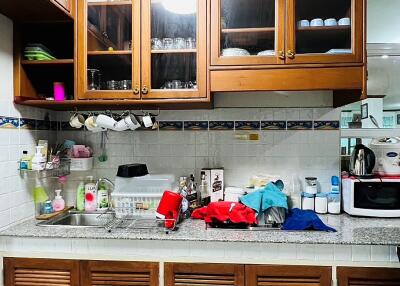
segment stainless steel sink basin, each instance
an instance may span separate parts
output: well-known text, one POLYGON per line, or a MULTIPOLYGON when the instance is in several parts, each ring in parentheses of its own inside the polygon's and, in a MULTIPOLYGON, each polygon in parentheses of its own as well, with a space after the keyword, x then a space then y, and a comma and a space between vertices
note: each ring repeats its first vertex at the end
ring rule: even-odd
POLYGON ((38 223, 39 226, 55 226, 78 227, 103 227, 108 221, 112 220, 115 216, 114 212, 100 213, 84 213, 75 211, 71 211, 64 214, 56 217, 50 220, 38 223))

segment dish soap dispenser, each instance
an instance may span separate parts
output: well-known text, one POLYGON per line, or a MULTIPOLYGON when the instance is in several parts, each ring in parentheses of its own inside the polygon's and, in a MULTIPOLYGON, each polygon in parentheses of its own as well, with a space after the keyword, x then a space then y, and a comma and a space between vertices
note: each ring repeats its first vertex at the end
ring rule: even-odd
POLYGON ((85 209, 85 186, 84 182, 81 182, 78 187, 76 195, 76 209, 79 211, 84 211, 85 209))
POLYGON ((65 209, 65 202, 61 195, 61 190, 55 190, 56 195, 55 198, 52 203, 53 208, 55 212, 61 211, 65 209))
POLYGON ((95 212, 97 208, 97 187, 95 182, 93 176, 88 176, 87 179, 87 181, 85 185, 85 211, 90 212, 95 212))
POLYGON ((42 152, 43 146, 36 146, 36 152, 32 159, 32 170, 40 171, 45 169, 46 163, 46 159, 42 154, 42 152))

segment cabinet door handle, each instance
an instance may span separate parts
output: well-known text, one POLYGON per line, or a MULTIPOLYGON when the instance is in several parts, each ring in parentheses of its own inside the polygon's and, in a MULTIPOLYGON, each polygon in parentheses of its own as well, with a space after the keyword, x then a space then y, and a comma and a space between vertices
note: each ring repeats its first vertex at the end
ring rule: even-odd
POLYGON ((287 57, 290 59, 294 59, 295 57, 295 52, 291 50, 288 50, 287 53, 287 57))
POLYGON ((279 59, 283 60, 287 59, 286 58, 284 51, 280 51, 278 52, 279 58, 279 59))
POLYGON ((142 90, 142 94, 146 95, 146 93, 147 95, 149 91, 147 87, 147 86, 143 86, 142 90))
POLYGON ((139 86, 136 86, 133 91, 134 95, 138 95, 140 93, 140 89, 139 86))

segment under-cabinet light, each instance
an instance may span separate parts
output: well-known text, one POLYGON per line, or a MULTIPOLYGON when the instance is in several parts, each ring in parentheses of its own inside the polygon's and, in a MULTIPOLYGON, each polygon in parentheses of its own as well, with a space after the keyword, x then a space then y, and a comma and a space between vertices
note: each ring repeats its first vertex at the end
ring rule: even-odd
POLYGON ((192 14, 196 13, 197 7, 196 9, 197 0, 161 0, 162 4, 165 9, 173 13, 178 14, 192 14))

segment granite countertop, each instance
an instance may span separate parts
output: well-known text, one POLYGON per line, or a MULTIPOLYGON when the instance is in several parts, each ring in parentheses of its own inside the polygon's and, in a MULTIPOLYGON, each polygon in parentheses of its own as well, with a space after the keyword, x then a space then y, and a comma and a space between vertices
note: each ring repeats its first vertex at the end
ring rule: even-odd
POLYGON ((211 229, 206 229, 203 221, 193 220, 187 220, 180 224, 178 230, 167 234, 160 229, 141 230, 125 229, 115 229, 110 233, 102 228, 93 228, 61 227, 60 226, 46 227, 36 225, 37 221, 33 219, 29 220, 0 232, 0 236, 7 237, 44 238, 74 238, 97 239, 118 239, 141 240, 189 241, 241 242, 269 243, 320 244, 363 245, 400 245, 400 219, 355 218, 344 214, 342 215, 324 215, 320 216, 323 221, 330 226, 335 228, 338 232, 332 233, 311 231, 291 232, 275 230, 259 231, 235 230, 211 229))

